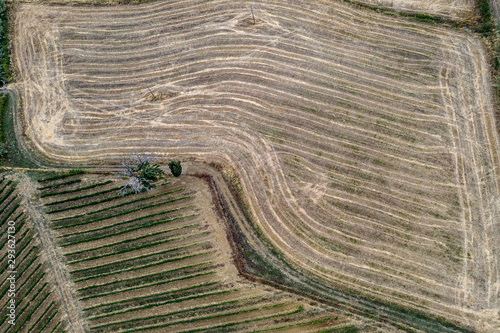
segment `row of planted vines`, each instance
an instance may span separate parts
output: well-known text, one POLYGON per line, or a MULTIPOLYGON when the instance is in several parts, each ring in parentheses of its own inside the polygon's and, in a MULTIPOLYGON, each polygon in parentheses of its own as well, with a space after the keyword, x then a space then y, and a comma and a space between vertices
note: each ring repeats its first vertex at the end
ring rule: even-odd
POLYGON ((60 303, 54 292, 54 287, 49 274, 35 233, 32 227, 30 217, 23 208, 20 196, 16 188, 17 184, 15 177, 2 174, 0 178, 0 228, 1 232, 0 239, 0 302, 2 311, 0 315, 0 331, 12 333, 33 332, 64 332, 67 326, 60 311, 60 303), (14 299, 15 309, 11 305, 14 299), (13 248, 15 252, 7 252, 13 248))
POLYGON ((211 199, 201 180, 195 179, 184 182, 175 179, 149 193, 118 195, 121 182, 100 175, 69 175, 49 177, 39 182, 40 195, 63 253, 91 332, 230 332, 241 332, 285 330, 291 332, 316 332, 334 329, 352 331, 355 326, 347 317, 336 315, 325 307, 306 303, 289 294, 246 281, 238 276, 229 254, 230 250, 221 225, 214 225, 214 214, 210 208, 211 199))

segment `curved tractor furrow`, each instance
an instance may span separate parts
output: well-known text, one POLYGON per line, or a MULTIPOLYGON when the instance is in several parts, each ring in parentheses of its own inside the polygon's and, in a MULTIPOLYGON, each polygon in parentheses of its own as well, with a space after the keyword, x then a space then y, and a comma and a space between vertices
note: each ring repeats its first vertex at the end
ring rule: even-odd
MULTIPOLYGON (((499 306, 500 274, 497 267, 500 213, 498 136, 494 124, 494 110, 486 51, 474 35, 445 26, 424 24, 394 16, 387 16, 336 1, 260 1, 253 6, 256 23, 252 21, 248 2, 186 0, 149 2, 135 6, 78 7, 19 4, 15 14, 13 43, 19 93, 22 98, 25 135, 33 147, 50 160, 77 164, 112 163, 131 150, 147 148, 167 159, 188 159, 220 165, 228 181, 239 179, 236 188, 253 223, 287 263, 325 285, 436 316, 472 330, 484 330, 493 320, 492 314, 499 306)), ((118 259, 119 245, 91 254, 102 259, 102 267, 76 254, 73 275, 82 288, 90 288, 90 281, 109 283, 109 275, 125 276, 127 262, 138 264, 133 278, 155 274, 149 263, 157 259, 167 271, 214 259, 196 242, 203 238, 193 228, 194 237, 172 242, 173 253, 153 252, 127 252, 118 259), (182 257, 191 251, 201 258, 182 257), (116 263, 115 271, 105 265, 116 263)), ((112 290, 107 287, 100 291, 81 294, 93 321, 92 331, 123 330, 137 326, 112 303, 112 290), (99 318, 109 312, 115 320, 105 323, 99 318), (101 307, 96 300, 107 300, 101 307)), ((128 223, 115 218, 96 226, 77 220, 59 235, 70 253, 83 246, 79 241, 103 246, 109 241, 118 242, 124 235, 103 239, 108 227, 127 233, 128 223)), ((127 290, 124 311, 142 311, 147 302, 159 301, 166 306, 158 318, 141 318, 143 329, 181 328, 185 316, 171 311, 172 295, 143 296, 152 289, 127 290)), ((472 9, 472 1, 389 1, 395 9, 443 15, 452 19, 472 9)), ((261 307, 244 306, 238 314, 226 303, 221 310, 237 328, 266 320, 261 307)), ((219 329, 220 321, 202 308, 194 329, 219 329)), ((294 312, 289 303, 267 313, 271 316, 294 312)), ((63 203, 54 217, 65 216, 72 203, 63 203)), ((216 285, 201 286, 200 293, 213 293, 216 285)), ((175 226, 189 226, 199 220, 187 218, 175 226)), ((192 297, 186 289, 173 298, 192 297)), ((85 210, 75 207, 75 215, 85 210)), ((184 216, 181 210, 172 216, 184 216)))

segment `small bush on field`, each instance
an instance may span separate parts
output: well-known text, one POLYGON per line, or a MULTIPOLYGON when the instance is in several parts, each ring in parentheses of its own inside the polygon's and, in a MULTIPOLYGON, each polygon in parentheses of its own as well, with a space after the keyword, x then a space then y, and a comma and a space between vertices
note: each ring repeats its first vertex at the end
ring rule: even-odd
POLYGON ((170 161, 168 165, 172 174, 174 177, 178 177, 180 176, 182 172, 182 168, 181 163, 180 161, 170 161))

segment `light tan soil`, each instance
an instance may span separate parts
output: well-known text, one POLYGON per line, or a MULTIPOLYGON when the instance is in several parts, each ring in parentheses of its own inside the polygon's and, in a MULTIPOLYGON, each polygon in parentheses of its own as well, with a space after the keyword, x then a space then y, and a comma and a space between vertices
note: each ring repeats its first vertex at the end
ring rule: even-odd
POLYGON ((81 7, 20 4, 15 12, 14 63, 20 81, 15 86, 23 100, 24 130, 32 147, 51 160, 70 163, 113 163, 131 150, 147 147, 168 159, 216 162, 241 179, 241 191, 248 200, 252 216, 264 234, 291 264, 331 285, 346 288, 444 318, 475 330, 487 332, 499 325, 494 311, 499 308, 500 277, 498 269, 500 221, 498 136, 494 124, 489 72, 482 43, 470 34, 362 11, 332 1, 261 1, 254 9, 258 24, 249 21, 249 1, 242 4, 224 0, 210 1, 157 1, 138 6, 108 7, 81 7), (162 96, 152 101, 145 85, 162 96))

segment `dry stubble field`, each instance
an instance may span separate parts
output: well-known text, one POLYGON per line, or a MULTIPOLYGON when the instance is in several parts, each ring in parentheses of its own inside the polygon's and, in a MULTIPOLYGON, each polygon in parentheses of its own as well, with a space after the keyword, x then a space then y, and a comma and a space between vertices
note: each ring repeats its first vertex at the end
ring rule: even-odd
POLYGON ((494 125, 489 70, 481 42, 472 35, 441 27, 416 23, 359 10, 333 1, 263 1, 253 2, 257 25, 250 22, 247 2, 189 0, 153 2, 138 6, 102 7, 82 7, 17 4, 15 12, 13 49, 26 135, 33 147, 48 159, 68 163, 114 162, 128 151, 145 147, 169 157, 221 163, 238 174, 255 223, 289 262, 326 283, 431 314, 485 333, 497 329, 499 300, 498 249, 500 212, 498 166, 498 138, 494 125), (146 85, 161 98, 152 101, 146 85))

